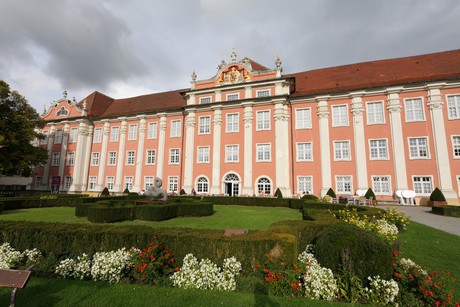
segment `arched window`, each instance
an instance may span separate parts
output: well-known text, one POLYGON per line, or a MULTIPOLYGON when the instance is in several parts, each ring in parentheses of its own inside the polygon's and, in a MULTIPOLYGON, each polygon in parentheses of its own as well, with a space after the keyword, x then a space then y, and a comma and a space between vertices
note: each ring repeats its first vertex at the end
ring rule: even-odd
POLYGON ((204 177, 199 177, 197 181, 197 192, 200 193, 208 193, 209 191, 209 185, 208 180, 204 177))
POLYGON ((240 181, 239 176, 233 173, 230 173, 225 176, 224 181, 224 188, 225 194, 231 196, 235 196, 239 194, 240 186, 240 181))
POLYGON ((62 116, 60 115, 64 116, 68 115, 68 111, 63 107, 61 107, 61 109, 57 111, 56 115, 58 116, 62 116))
POLYGON ((258 190, 259 194, 271 194, 271 183, 269 179, 265 177, 263 177, 258 180, 257 185, 258 190))

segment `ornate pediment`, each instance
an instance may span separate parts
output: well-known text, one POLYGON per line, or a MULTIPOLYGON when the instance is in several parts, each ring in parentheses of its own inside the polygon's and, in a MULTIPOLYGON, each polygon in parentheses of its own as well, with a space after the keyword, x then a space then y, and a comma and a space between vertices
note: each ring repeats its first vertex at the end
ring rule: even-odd
POLYGON ((220 85, 233 84, 243 83, 251 80, 251 78, 248 72, 244 67, 240 67, 239 65, 231 65, 228 67, 220 73, 216 81, 216 84, 220 85))

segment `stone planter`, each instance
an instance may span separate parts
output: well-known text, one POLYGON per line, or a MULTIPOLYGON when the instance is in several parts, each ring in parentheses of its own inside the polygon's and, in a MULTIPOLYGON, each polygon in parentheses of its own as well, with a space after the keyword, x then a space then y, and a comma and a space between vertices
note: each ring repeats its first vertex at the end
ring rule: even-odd
POLYGON ((432 201, 428 200, 427 202, 427 206, 429 207, 446 206, 447 204, 447 202, 445 201, 432 201))

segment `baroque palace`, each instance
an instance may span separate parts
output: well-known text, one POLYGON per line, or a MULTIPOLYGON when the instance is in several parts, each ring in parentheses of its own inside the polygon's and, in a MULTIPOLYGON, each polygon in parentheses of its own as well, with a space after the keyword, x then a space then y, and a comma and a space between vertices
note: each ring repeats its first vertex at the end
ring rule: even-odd
POLYGON ((36 190, 58 190, 71 193, 99 192, 106 187, 112 192, 120 192, 127 188, 131 191, 140 192, 153 183, 155 177, 163 178, 163 187, 170 193, 183 189, 189 194, 193 187, 198 194, 233 195, 272 195, 278 187, 285 198, 306 193, 324 196, 330 187, 339 195, 354 195, 357 191, 372 188, 378 199, 394 199, 396 191, 413 190, 417 199, 428 196, 438 186, 451 204, 458 204, 460 185, 460 49, 439 53, 347 65, 288 74, 282 74, 282 64, 279 56, 274 63, 274 68, 268 68, 248 58, 238 59, 234 50, 229 62, 222 61, 217 68, 217 74, 209 79, 198 79, 193 72, 190 88, 121 99, 114 99, 96 91, 79 102, 67 99, 67 93, 47 110, 43 117, 47 123, 43 131, 48 137, 40 143, 49 151, 49 163, 36 169, 34 184, 36 190))

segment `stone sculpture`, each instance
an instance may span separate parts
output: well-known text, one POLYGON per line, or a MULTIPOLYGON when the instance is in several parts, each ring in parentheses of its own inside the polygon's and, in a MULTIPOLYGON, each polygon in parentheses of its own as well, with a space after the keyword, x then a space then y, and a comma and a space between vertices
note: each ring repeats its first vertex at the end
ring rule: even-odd
POLYGON ((165 189, 161 188, 162 184, 162 179, 158 177, 155 177, 154 185, 152 186, 148 186, 146 191, 145 191, 144 195, 148 197, 152 200, 156 200, 167 201, 167 193, 165 189))

